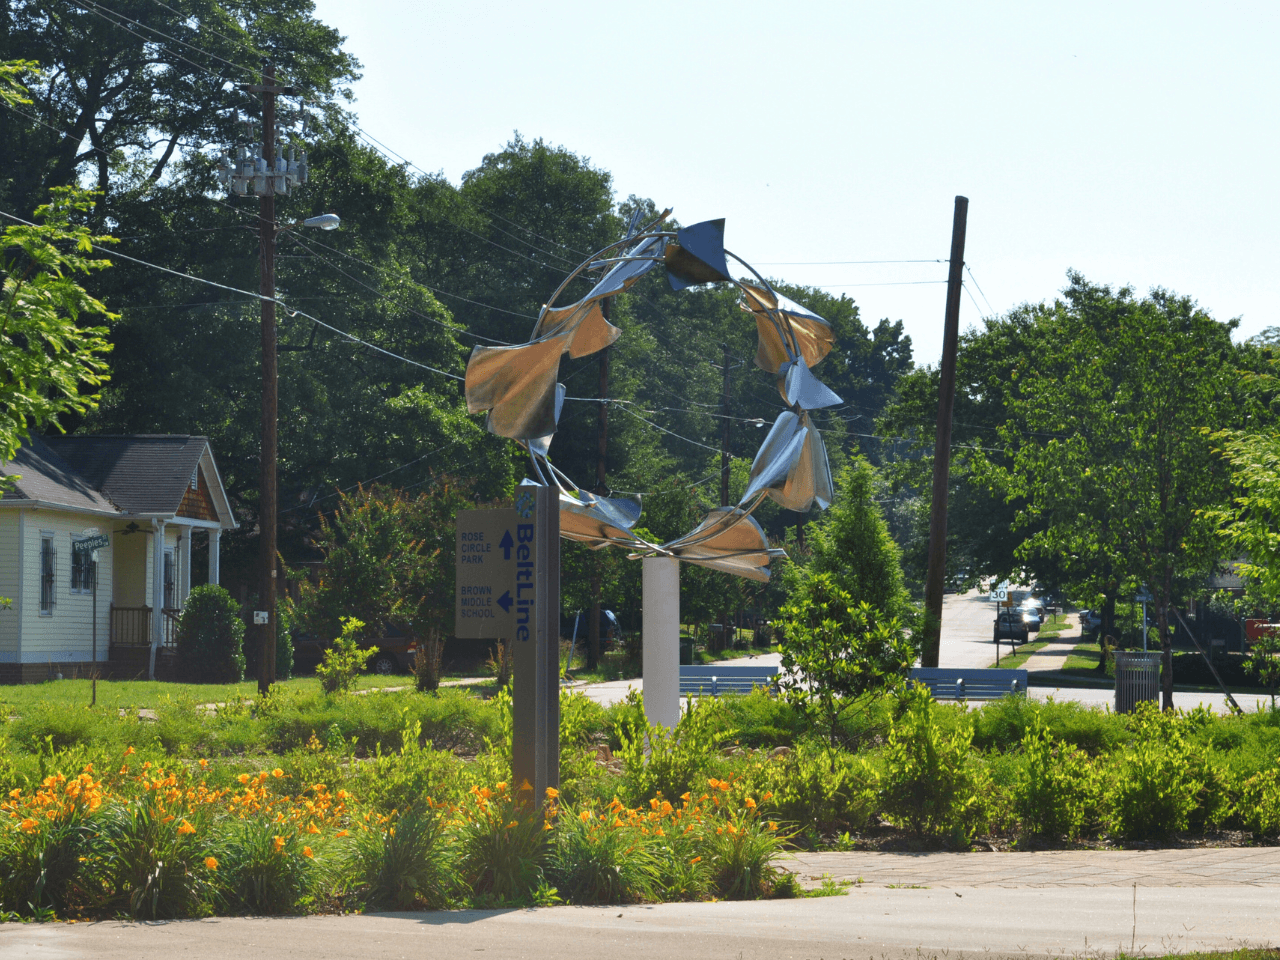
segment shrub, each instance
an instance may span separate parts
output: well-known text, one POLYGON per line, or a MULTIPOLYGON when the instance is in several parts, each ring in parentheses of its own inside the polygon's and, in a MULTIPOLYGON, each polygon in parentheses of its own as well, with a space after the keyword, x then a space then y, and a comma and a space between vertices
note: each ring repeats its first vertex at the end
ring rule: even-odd
POLYGON ((623 793, 630 802, 638 804, 656 796, 672 798, 690 791, 703 782, 719 741, 732 736, 725 723, 726 709, 719 699, 691 700, 674 729, 651 725, 643 721, 620 734, 621 744, 619 751, 625 765, 623 793))
POLYGON ((356 637, 366 624, 355 617, 343 617, 341 634, 323 654, 322 661, 315 670, 323 691, 328 694, 338 694, 348 692, 355 684, 357 675, 363 669, 375 650, 360 648, 356 637))
POLYGON ((975 748, 986 751, 994 750, 1009 751, 1015 749, 1038 721, 1044 724, 1045 730, 1057 740, 1082 749, 1092 756, 1110 752, 1128 740, 1130 735, 1122 716, 1090 707, 1075 701, 1037 701, 1025 696, 1006 696, 990 702, 973 712, 975 748))
POLYGON ((1084 752, 1055 739, 1037 717, 1035 723, 1022 739, 1022 759, 1011 793, 1013 812, 1024 834, 1055 839, 1064 836, 1071 841, 1078 837, 1096 803, 1097 783, 1094 770, 1084 752))
POLYGON ((192 588, 179 617, 176 629, 176 648, 179 671, 186 682, 229 683, 244 679, 245 659, 243 648, 245 625, 241 618, 239 604, 225 589, 216 584, 205 584, 192 588))
POLYGON ((1143 703, 1129 716, 1133 737, 1127 745, 1113 756, 1106 772, 1103 796, 1104 819, 1108 829, 1129 839, 1163 838, 1187 829, 1204 785, 1185 735, 1186 719, 1176 714, 1161 714, 1154 705, 1143 703))
POLYGON ((979 773, 971 755, 972 725, 968 718, 962 718, 951 732, 944 732, 937 724, 932 704, 924 700, 915 700, 900 719, 891 726, 888 745, 883 755, 884 769, 881 793, 882 810, 892 823, 908 828, 920 839, 948 837, 955 846, 966 845, 983 815, 979 773))
POLYGON ((773 794, 766 807, 778 819, 796 825, 802 833, 814 839, 836 831, 857 830, 865 826, 876 803, 878 780, 876 772, 865 759, 840 751, 832 751, 802 742, 788 756, 762 763, 755 776, 749 777, 750 785, 761 794, 773 794))
POLYGON ((382 819, 380 823, 359 831, 349 854, 347 870, 353 879, 355 894, 367 910, 439 909, 450 905, 453 891, 452 852, 443 828, 442 816, 431 806, 420 802, 400 814, 382 819))
POLYGON ((1280 834, 1280 765, 1254 775, 1242 784, 1237 809, 1239 820, 1257 836, 1275 837, 1280 834))
POLYGON ((782 673, 778 681, 786 699, 827 737, 832 748, 841 743, 846 714, 862 712, 871 696, 902 685, 917 654, 916 642, 906 636, 899 621, 876 610, 864 602, 856 604, 848 593, 840 588, 832 574, 816 573, 802 578, 796 601, 783 609, 782 673))

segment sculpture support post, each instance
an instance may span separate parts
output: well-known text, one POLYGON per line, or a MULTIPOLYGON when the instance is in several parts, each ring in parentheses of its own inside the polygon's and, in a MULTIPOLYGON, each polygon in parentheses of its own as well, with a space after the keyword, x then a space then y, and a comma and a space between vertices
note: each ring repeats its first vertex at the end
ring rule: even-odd
POLYGON ((642 561, 642 658, 644 707, 647 722, 673 730, 680 715, 679 676, 680 614, 679 609, 679 561, 672 557, 645 557, 642 561))

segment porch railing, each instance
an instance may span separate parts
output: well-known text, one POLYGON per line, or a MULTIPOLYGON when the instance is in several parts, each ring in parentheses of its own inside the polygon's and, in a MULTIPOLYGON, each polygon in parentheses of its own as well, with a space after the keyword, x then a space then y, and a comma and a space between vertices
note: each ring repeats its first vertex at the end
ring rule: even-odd
MULTIPOLYGON (((153 608, 148 606, 130 607, 117 606, 113 604, 110 613, 110 643, 119 646, 149 646, 151 642, 153 608)), ((162 646, 173 646, 175 642, 177 620, 181 610, 170 608, 162 608, 163 626, 162 646)))

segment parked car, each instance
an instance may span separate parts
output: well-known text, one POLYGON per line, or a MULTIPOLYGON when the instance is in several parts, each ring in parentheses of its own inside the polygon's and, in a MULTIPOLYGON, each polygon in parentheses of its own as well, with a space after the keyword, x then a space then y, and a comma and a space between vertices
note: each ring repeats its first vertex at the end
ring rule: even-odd
POLYGON ((994 640, 1008 639, 1013 642, 1027 642, 1029 634, 1029 628, 1022 611, 1013 609, 1002 609, 997 612, 994 625, 994 640))
POLYGON ((1102 618, 1098 612, 1087 609, 1079 611, 1079 621, 1081 625, 1083 634, 1097 629, 1101 626, 1102 618))
POLYGON ((1045 609, 1042 601, 1034 597, 1027 597, 1020 606, 1024 619, 1030 631, 1037 632, 1040 628, 1045 618, 1045 609))
MULTIPOLYGON (((359 638, 361 647, 374 649, 375 653, 367 663, 367 669, 371 672, 384 675, 411 670, 415 638, 407 629, 397 626, 388 626, 380 636, 363 635, 359 638)), ((292 636, 294 651, 294 665, 297 672, 311 672, 319 665, 331 642, 320 639, 313 634, 296 632, 292 636)))

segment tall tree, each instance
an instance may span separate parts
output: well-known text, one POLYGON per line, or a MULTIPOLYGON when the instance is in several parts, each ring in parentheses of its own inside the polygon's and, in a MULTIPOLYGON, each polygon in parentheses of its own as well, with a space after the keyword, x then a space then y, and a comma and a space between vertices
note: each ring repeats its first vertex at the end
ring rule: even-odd
POLYGON ((1014 450, 1012 466, 992 472, 1004 479, 1009 493, 1026 501, 1019 520, 1044 524, 1019 545, 1020 557, 1058 556, 1071 582, 1103 592, 1102 578, 1119 578, 1127 588, 1146 583, 1153 592, 1164 657, 1164 708, 1172 709, 1172 651, 1168 612, 1182 579, 1207 573, 1219 555, 1216 525, 1205 513, 1226 502, 1230 475, 1206 431, 1232 425, 1241 414, 1238 371, 1230 335, 1236 324, 1216 322, 1190 299, 1158 289, 1139 299, 1129 287, 1113 290, 1071 273, 1062 298, 1042 320, 1046 347, 1026 372, 1019 396, 1010 403, 1015 420, 1026 424, 1026 436, 1006 427, 1003 438, 1014 450))

